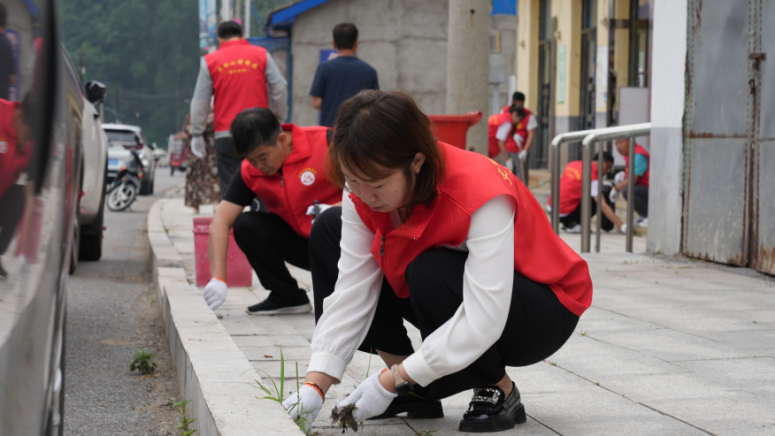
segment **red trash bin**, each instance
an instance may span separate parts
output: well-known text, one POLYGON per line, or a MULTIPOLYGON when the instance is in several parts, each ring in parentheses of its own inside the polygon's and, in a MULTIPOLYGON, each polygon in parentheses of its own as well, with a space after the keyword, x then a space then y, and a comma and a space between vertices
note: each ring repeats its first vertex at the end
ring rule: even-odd
MULTIPOLYGON (((211 279, 208 251, 209 229, 212 217, 195 217, 193 220, 193 228, 195 247, 196 284, 199 288, 205 286, 211 279)), ((245 255, 239 248, 234 239, 233 230, 231 230, 227 258, 227 280, 229 287, 247 287, 252 286, 252 269, 245 255)))
POLYGON ((466 149, 466 140, 467 130, 472 126, 478 123, 482 117, 482 111, 470 112, 464 115, 428 115, 432 124, 431 129, 438 140, 444 142, 462 149, 466 149))

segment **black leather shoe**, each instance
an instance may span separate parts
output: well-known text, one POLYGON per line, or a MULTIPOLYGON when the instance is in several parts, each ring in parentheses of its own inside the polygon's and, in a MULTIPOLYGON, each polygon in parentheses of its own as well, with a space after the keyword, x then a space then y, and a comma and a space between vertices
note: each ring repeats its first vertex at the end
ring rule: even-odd
POLYGON ((293 303, 276 303, 267 299, 262 302, 255 305, 251 306, 246 309, 247 313, 253 315, 271 315, 294 314, 306 313, 311 311, 312 307, 307 296, 302 291, 293 303))
POLYGON ((494 432, 512 429, 517 423, 521 424, 526 422, 526 414, 517 388, 512 381, 512 391, 508 398, 504 398, 504 392, 499 388, 494 386, 474 389, 474 395, 464 416, 460 423, 459 428, 460 432, 494 432))
POLYGON ((430 390, 427 388, 423 388, 415 384, 413 392, 404 395, 400 395, 393 400, 390 405, 383 414, 368 419, 371 420, 384 419, 396 416, 397 414, 407 412, 407 418, 418 419, 429 419, 442 418, 444 415, 441 401, 435 399, 430 396, 430 390))

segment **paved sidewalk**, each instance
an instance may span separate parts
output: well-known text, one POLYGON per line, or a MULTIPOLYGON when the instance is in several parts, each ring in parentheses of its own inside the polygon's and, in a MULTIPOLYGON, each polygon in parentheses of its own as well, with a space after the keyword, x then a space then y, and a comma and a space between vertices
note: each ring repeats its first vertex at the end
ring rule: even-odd
MULTIPOLYGON (((529 418, 527 423, 502 434, 515 435, 709 435, 775 435, 775 280, 748 272, 701 262, 667 260, 624 252, 624 238, 621 234, 603 235, 603 253, 586 255, 595 285, 594 305, 582 317, 576 332, 560 351, 543 363, 507 370, 520 388, 529 418)), ((244 308, 267 297, 255 276, 253 288, 231 288, 225 304, 216 311, 227 331, 255 368, 280 381, 280 348, 285 356, 286 395, 296 390, 295 374, 297 361, 300 379, 304 377, 314 323, 312 314, 271 317, 247 316, 244 308)), ((470 390, 444 400, 445 419, 433 420, 393 419, 366 423, 365 435, 413 435, 436 429, 435 435, 457 434, 457 426, 471 396, 470 390)), ((190 283, 194 279, 192 211, 182 206, 182 199, 163 200, 162 217, 170 239, 183 258, 190 283)), ((341 384, 333 388, 312 432, 332 436, 342 431, 330 427, 326 412, 369 374, 384 368, 379 358, 357 352, 341 384)), ((291 271, 303 287, 311 289, 310 273, 292 267, 291 271)), ((260 429, 261 409, 271 405, 265 400, 255 400, 256 422, 260 429)), ((421 343, 418 331, 408 326, 415 348, 421 343)), ((562 235, 577 250, 580 235, 562 235)), ((636 252, 645 249, 645 238, 635 238, 636 252)), ((213 213, 203 206, 202 214, 213 213)))

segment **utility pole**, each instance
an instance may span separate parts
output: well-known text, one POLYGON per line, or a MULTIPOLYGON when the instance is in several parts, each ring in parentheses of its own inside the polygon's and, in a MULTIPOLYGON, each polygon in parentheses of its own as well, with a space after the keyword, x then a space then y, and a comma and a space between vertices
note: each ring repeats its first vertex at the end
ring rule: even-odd
POLYGON ((245 35, 248 39, 251 35, 251 0, 245 0, 244 11, 244 19, 243 26, 245 35))
POLYGON ((241 4, 240 0, 235 0, 234 5, 233 19, 239 19, 243 21, 243 29, 244 27, 244 22, 241 9, 241 4))
POLYGON ((231 7, 231 1, 233 0, 221 0, 221 22, 223 22, 230 21, 232 18, 231 7))
MULTIPOLYGON (((448 115, 460 115, 473 111, 481 111, 486 119, 489 108, 489 73, 491 0, 449 0, 448 54, 447 69, 447 92, 446 107, 448 115)), ((482 121, 470 128, 467 137, 467 148, 487 156, 488 149, 487 123, 482 121)))

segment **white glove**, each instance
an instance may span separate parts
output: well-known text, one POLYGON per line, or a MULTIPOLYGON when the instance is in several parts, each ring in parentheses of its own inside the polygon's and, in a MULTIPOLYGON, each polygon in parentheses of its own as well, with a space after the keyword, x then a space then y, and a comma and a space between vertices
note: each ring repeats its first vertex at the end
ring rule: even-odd
POLYGON ((204 158, 206 149, 206 144, 203 136, 196 136, 192 138, 191 145, 191 150, 194 155, 199 158, 204 158))
POLYGON ((508 170, 513 173, 514 171, 514 163, 512 159, 510 158, 505 161, 505 165, 508 170))
POLYGON ((620 228, 620 229, 623 234, 626 234, 627 232, 627 224, 625 223, 623 223, 620 228))
POLYGON ((525 150, 523 150, 518 153, 518 158, 522 161, 524 161, 526 159, 528 152, 525 150))
POLYGON ((217 308, 224 303, 227 295, 227 284, 215 278, 212 278, 208 284, 204 287, 204 297, 210 309, 213 310, 217 308))
POLYGON ((610 203, 615 203, 617 200, 619 196, 619 191, 614 188, 613 190, 612 188, 609 194, 609 200, 612 202, 610 203))
POLYGON ((308 434, 314 421, 322 407, 324 400, 320 393, 313 387, 303 384, 298 392, 290 396, 283 401, 282 405, 291 416, 294 421, 301 426, 303 424, 302 430, 308 434))
POLYGON ((381 384, 379 380, 379 371, 369 377, 356 388, 346 399, 336 404, 337 409, 343 408, 351 404, 355 404, 353 415, 355 422, 362 422, 371 417, 377 416, 385 412, 393 400, 398 394, 387 391, 381 384))
POLYGON ((615 176, 614 180, 615 184, 619 184, 626 180, 626 172, 624 171, 619 171, 615 176))

